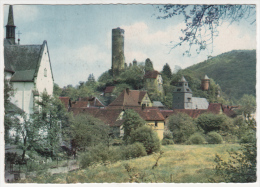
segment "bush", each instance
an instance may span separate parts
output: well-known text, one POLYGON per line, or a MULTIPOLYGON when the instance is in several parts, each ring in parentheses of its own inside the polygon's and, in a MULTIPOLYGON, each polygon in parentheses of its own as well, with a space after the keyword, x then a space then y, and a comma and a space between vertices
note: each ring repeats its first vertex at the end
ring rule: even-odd
POLYGON ((135 143, 130 145, 126 146, 122 149, 121 150, 123 158, 124 159, 136 158, 138 157, 145 156, 147 155, 146 150, 142 143, 136 142, 135 143))
POLYGON ((162 141, 162 145, 173 145, 174 144, 173 140, 169 139, 163 139, 162 141))
POLYGON ((209 132, 207 135, 207 140, 209 144, 221 144, 223 141, 223 139, 221 135, 216 132, 209 132))
POLYGON ((188 115, 184 113, 178 113, 174 115, 173 115, 169 118, 168 127, 171 132, 172 132, 173 138, 174 143, 183 143, 187 141, 190 136, 198 130, 198 129, 195 123, 192 118, 188 115))
POLYGON ((243 136, 242 137, 240 141, 240 143, 249 143, 256 142, 256 133, 254 132, 249 133, 251 132, 249 132, 243 136))
POLYGON ((204 137, 202 137, 204 136, 198 133, 193 133, 195 134, 191 135, 186 143, 187 144, 204 144, 206 141, 204 137))
POLYGON ((143 144, 146 150, 147 154, 151 154, 151 153, 160 151, 160 141, 156 132, 151 129, 151 127, 147 126, 143 126, 138 128, 137 129, 132 131, 130 137, 130 142, 132 143, 139 142, 143 144))

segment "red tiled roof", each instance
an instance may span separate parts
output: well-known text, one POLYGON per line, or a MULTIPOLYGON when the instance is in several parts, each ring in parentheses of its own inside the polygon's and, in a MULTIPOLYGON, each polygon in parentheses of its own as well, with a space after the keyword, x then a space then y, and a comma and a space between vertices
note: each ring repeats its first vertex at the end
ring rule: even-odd
POLYGON ((179 112, 188 114, 189 116, 193 118, 197 118, 200 115, 209 111, 206 109, 175 109, 173 110, 161 110, 162 115, 166 118, 167 118, 172 115, 175 114, 177 114, 179 112))
POLYGON ((153 109, 148 108, 144 109, 138 108, 133 109, 146 121, 164 121, 165 118, 164 117, 158 108, 151 108, 153 109))
POLYGON ((115 87, 116 86, 107 86, 104 92, 105 93, 112 93, 115 87))
POLYGON ((104 106, 99 100, 97 97, 87 97, 83 98, 79 98, 79 100, 75 102, 72 103, 72 108, 76 108, 89 107, 104 107, 104 106))
POLYGON ((208 111, 215 114, 219 114, 222 109, 222 104, 220 103, 210 103, 208 109, 208 111))
POLYGON ((59 97, 59 98, 64 105, 66 109, 67 108, 71 105, 70 100, 70 98, 68 97, 59 97))
POLYGON ((117 120, 119 116, 122 111, 121 109, 101 109, 93 107, 89 107, 87 108, 71 108, 70 111, 72 111, 74 115, 83 114, 87 114, 91 115, 96 118, 100 119, 102 121, 106 124, 110 125, 111 126, 119 126, 123 124, 123 120, 117 120))
POLYGON ((158 74, 162 74, 155 70, 154 71, 150 71, 145 74, 144 77, 145 78, 155 78, 153 79, 157 78, 158 74))
POLYGON ((147 92, 146 91, 132 90, 127 90, 128 89, 124 90, 123 91, 113 102, 109 104, 109 107, 114 106, 132 106, 139 107, 142 100, 144 96, 147 92))

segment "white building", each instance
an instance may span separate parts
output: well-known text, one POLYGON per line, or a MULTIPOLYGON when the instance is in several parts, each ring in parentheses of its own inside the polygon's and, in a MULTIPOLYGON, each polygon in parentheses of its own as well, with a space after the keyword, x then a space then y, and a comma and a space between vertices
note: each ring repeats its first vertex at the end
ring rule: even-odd
POLYGON ((35 101, 44 90, 50 95, 54 94, 53 93, 53 86, 54 82, 50 59, 48 50, 47 41, 43 41, 43 44, 35 45, 20 45, 18 40, 18 45, 15 41, 15 27, 13 17, 13 9, 11 4, 9 8, 8 22, 6 26, 6 37, 4 40, 4 48, 5 78, 9 80, 12 84, 15 92, 11 102, 28 114, 33 113, 33 108, 35 104, 35 101))

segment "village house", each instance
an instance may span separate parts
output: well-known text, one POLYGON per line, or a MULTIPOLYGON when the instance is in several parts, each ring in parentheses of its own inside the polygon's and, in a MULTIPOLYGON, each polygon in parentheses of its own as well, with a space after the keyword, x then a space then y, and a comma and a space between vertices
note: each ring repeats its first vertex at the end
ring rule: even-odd
POLYGON ((163 80, 161 75, 162 74, 155 70, 154 71, 150 71, 145 74, 144 77, 144 85, 146 90, 158 93, 161 95, 163 95, 164 92, 163 87, 163 80))

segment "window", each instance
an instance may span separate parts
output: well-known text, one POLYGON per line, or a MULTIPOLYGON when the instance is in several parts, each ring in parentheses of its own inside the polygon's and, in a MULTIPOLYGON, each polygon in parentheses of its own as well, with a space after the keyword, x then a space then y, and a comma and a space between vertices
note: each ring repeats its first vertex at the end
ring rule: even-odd
POLYGON ((187 98, 189 103, 190 101, 191 103, 191 98, 187 98))
POLYGON ((181 89, 177 89, 178 92, 182 90, 181 89))
POLYGON ((155 121, 155 127, 158 127, 158 123, 159 122, 155 121))
POLYGON ((44 77, 47 77, 47 69, 45 67, 44 72, 44 77))
POLYGON ((186 89, 186 91, 191 91, 188 89, 186 89))
POLYGON ((185 83, 185 86, 187 86, 187 83, 185 83))

